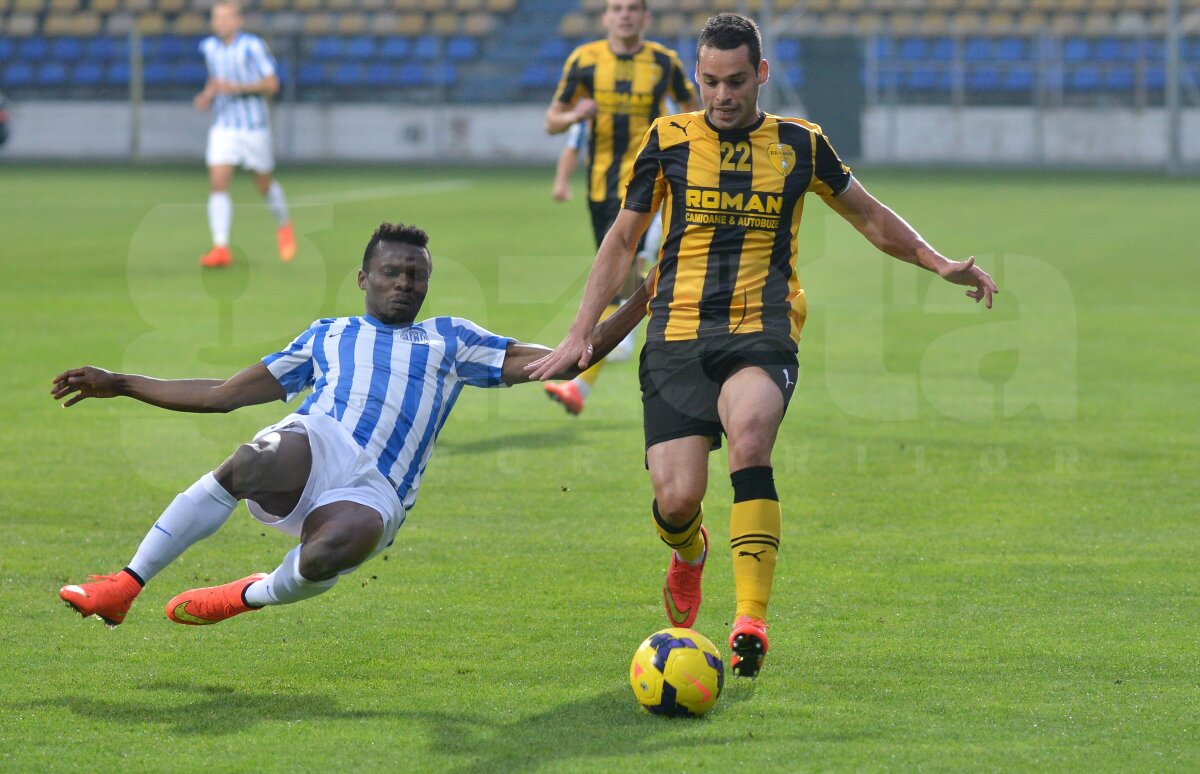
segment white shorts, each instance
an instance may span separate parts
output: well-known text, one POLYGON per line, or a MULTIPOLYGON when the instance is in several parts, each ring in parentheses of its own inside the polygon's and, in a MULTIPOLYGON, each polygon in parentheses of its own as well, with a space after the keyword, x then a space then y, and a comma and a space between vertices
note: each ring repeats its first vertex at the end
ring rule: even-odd
POLYGON ((263 524, 299 538, 306 518, 316 508, 336 502, 347 501, 363 505, 379 512, 384 528, 379 543, 371 553, 372 557, 391 544, 406 515, 395 489, 377 469, 372 458, 352 440, 349 434, 336 420, 326 415, 306 415, 292 414, 281 421, 265 428, 254 436, 257 440, 272 432, 300 432, 307 435, 312 455, 311 471, 299 501, 292 512, 281 518, 266 512, 257 502, 246 500, 247 506, 252 516, 263 524))
POLYGON ((213 125, 209 130, 206 153, 206 163, 209 167, 222 165, 241 166, 253 171, 266 174, 274 169, 271 133, 269 129, 232 129, 213 125))

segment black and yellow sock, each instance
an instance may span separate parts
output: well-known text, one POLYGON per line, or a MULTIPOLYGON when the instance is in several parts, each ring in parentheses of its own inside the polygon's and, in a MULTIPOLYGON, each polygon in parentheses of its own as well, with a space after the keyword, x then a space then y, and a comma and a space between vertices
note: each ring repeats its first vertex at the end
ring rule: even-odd
POLYGON ((662 541, 677 552, 682 560, 689 563, 700 559, 704 552, 705 546, 700 531, 703 519, 703 511, 701 507, 692 519, 685 524, 677 527, 666 522, 662 517, 656 501, 654 501, 652 507, 655 524, 659 536, 662 541))
MULTIPOLYGON (((602 359, 583 372, 576 378, 586 383, 589 388, 594 385, 606 361, 602 359)), ((619 303, 614 302, 607 306, 601 316, 601 321, 607 318, 617 311, 619 307, 619 303)))
POLYGON ((737 470, 731 476, 734 493, 730 529, 736 602, 736 615, 765 619, 773 580, 781 534, 781 510, 773 479, 773 469, 768 465, 737 470))

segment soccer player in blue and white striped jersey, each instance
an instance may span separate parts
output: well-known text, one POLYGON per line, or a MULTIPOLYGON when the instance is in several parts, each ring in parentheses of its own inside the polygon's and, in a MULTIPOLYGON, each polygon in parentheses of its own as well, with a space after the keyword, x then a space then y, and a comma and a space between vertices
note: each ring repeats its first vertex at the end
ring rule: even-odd
MULTIPOLYGON (((186 591, 169 601, 166 615, 178 624, 209 624, 266 606, 296 602, 327 591, 339 578, 388 546, 412 507, 437 436, 464 386, 493 387, 528 382, 527 367, 550 350, 499 336, 461 317, 438 317, 415 323, 433 269, 424 230, 382 223, 367 245, 357 281, 365 293, 365 315, 317 320, 286 347, 226 380, 162 380, 87 367, 72 369, 56 377, 51 394, 69 407, 84 399, 123 396, 179 412, 225 412, 274 400, 290 400, 310 387, 312 392, 291 415, 263 430, 220 465, 175 498, 146 535, 126 569, 60 589, 60 597, 85 616, 96 615, 112 626, 121 623, 141 587, 193 544, 219 530, 242 498, 255 518, 301 540, 271 574, 257 573, 224 585, 186 591)), ((643 318, 647 297, 644 288, 595 330, 594 357, 602 357, 643 318)))
POLYGON ((236 166, 244 166, 254 174, 255 182, 277 222, 277 240, 280 258, 286 262, 295 256, 295 238, 283 189, 273 176, 274 163, 267 97, 279 92, 279 82, 275 62, 263 40, 257 36, 243 32, 240 6, 231 0, 220 0, 211 9, 212 35, 202 41, 199 48, 205 59, 208 71, 206 87, 192 100, 199 111, 212 110, 212 124, 209 130, 206 153, 210 182, 208 214, 213 246, 200 260, 202 266, 212 268, 228 266, 232 260, 229 246, 232 217, 232 202, 228 191, 236 166))

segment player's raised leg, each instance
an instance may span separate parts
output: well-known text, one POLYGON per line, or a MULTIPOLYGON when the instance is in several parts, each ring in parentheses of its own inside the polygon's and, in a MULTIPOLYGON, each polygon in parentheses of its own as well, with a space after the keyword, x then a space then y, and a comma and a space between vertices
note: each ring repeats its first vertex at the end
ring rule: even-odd
POLYGON ((731 517, 730 536, 737 608, 734 626, 730 636, 731 668, 738 676, 756 677, 767 651, 766 620, 781 534, 781 511, 774 483, 771 454, 785 407, 785 398, 780 386, 763 368, 747 365, 734 373, 723 383, 718 410, 729 441, 729 464, 734 495, 731 517))
POLYGON ((216 471, 207 474, 173 500, 145 536, 126 568, 112 575, 94 576, 91 582, 67 585, 60 589, 60 597, 84 616, 96 615, 111 627, 120 624, 144 585, 195 543, 213 534, 227 521, 239 500, 252 494, 258 502, 267 501, 277 512, 288 513, 296 506, 311 469, 311 453, 306 435, 275 432, 239 447, 216 471))
MULTIPOLYGON (((213 164, 209 168, 210 192, 207 205, 208 219, 212 241, 212 248, 200 258, 200 264, 206 268, 222 268, 231 264, 232 259, 229 247, 233 210, 229 187, 234 174, 234 166, 230 164, 213 164)), ((210 155, 214 142, 221 143, 222 132, 214 128, 210 133, 210 155)))
POLYGON ((178 595, 168 602, 165 613, 173 622, 190 625, 208 625, 270 605, 290 604, 322 594, 334 586, 340 574, 350 571, 366 561, 378 547, 384 532, 384 521, 379 512, 360 503, 341 501, 316 508, 305 518, 301 544, 291 550, 271 574, 256 574, 223 585, 189 590, 178 595))
POLYGON ((659 538, 673 550, 663 588, 663 601, 670 626, 690 628, 696 619, 702 600, 702 575, 708 547, 708 535, 702 524, 703 514, 701 503, 707 484, 707 456, 712 442, 708 436, 687 436, 657 443, 647 448, 647 461, 656 498, 652 506, 655 525, 659 538))
POLYGON ((291 261, 295 257, 296 247, 293 226, 291 222, 286 198, 282 186, 273 176, 271 172, 255 172, 255 182, 277 224, 276 232, 278 252, 281 260, 285 262, 291 261))

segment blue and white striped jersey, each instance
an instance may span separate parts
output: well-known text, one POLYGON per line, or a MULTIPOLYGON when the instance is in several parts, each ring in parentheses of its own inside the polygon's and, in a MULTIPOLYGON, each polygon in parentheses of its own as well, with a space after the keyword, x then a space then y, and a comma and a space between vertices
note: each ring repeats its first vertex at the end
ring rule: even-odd
POLYGON ((498 336, 463 318, 439 317, 409 325, 389 326, 367 315, 357 317, 327 318, 316 321, 284 350, 263 358, 264 364, 279 381, 289 401, 309 386, 314 390, 295 413, 328 415, 337 420, 363 449, 377 460, 376 467, 391 482, 406 510, 411 509, 434 443, 463 386, 502 387, 501 369, 510 339, 498 336))
MULTIPOLYGON (((252 34, 239 32, 228 46, 215 36, 208 36, 200 42, 199 49, 205 58, 209 77, 226 80, 238 84, 247 84, 256 82, 276 73, 276 64, 262 39, 252 34)), ((266 99, 260 94, 244 95, 216 94, 212 104, 213 125, 230 129, 259 129, 268 128, 268 108, 266 99)))

